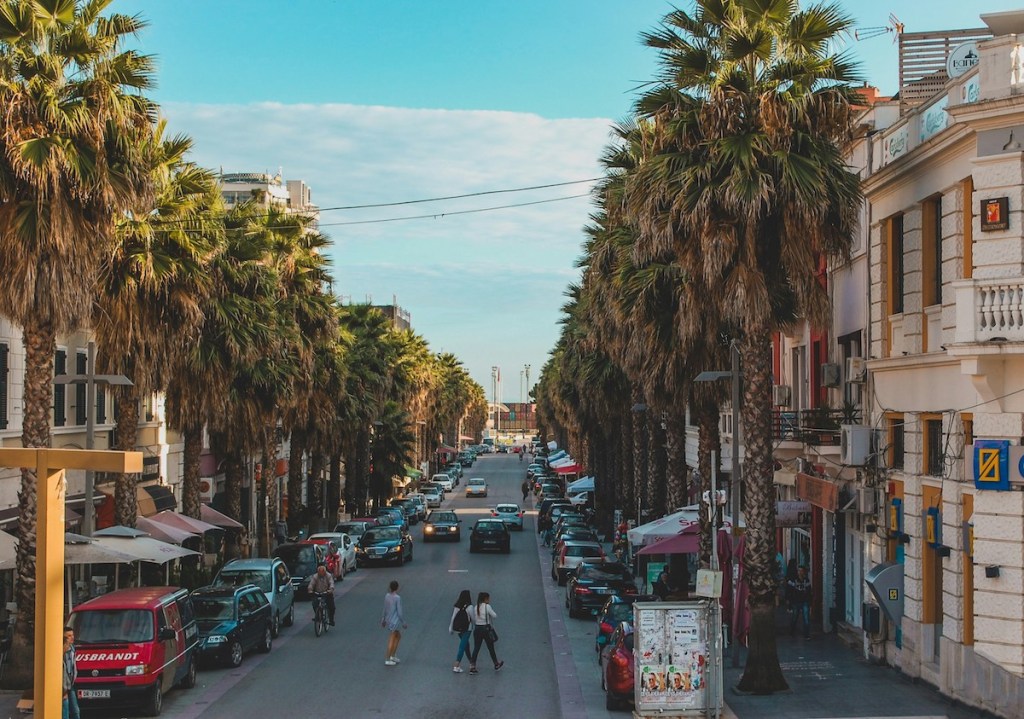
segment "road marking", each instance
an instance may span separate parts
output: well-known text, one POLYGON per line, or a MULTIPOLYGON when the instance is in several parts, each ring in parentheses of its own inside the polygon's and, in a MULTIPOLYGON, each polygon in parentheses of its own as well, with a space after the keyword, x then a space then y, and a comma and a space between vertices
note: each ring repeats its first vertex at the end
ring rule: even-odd
POLYGON ((470 571, 467 569, 447 569, 448 573, 467 573, 470 571))

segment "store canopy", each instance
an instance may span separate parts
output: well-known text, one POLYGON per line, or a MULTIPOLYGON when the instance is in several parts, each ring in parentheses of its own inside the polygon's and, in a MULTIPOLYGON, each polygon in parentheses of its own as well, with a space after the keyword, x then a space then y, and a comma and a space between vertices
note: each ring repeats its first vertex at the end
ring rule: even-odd
POLYGON ((16 549, 17 539, 12 535, 0 530, 0 570, 11 569, 16 566, 16 549))
POLYGON ((435 451, 436 454, 455 454, 459 451, 456 448, 445 445, 440 445, 435 451))
MULTIPOLYGON (((674 513, 629 530, 627 534, 629 542, 633 547, 641 547, 676 535, 682 532, 699 532, 699 505, 691 505, 683 508, 674 513)), ((729 517, 725 517, 722 527, 731 528, 732 524, 729 517)), ((741 520, 741 527, 744 526, 741 520)))
POLYGON ((421 471, 410 466, 406 466, 405 469, 406 476, 407 476, 414 480, 417 480, 423 476, 421 471))
POLYGON ((204 504, 200 506, 200 517, 203 521, 225 529, 244 529, 243 525, 235 520, 208 505, 204 504))
POLYGON ((159 541, 151 537, 141 536, 132 538, 128 537, 102 536, 95 539, 96 544, 127 554, 138 560, 159 564, 163 564, 169 561, 187 556, 200 555, 198 552, 168 543, 159 541))
POLYGON ((96 537, 109 537, 128 538, 145 537, 149 535, 146 532, 136 528, 119 525, 113 526, 98 530, 92 534, 96 537))
POLYGON ((550 463, 554 462, 562 458, 567 456, 567 452, 564 450, 558 450, 557 452, 553 452, 547 457, 547 461, 550 463))
POLYGON ((209 532, 224 532, 223 528, 216 525, 175 512, 166 510, 153 515, 150 519, 193 534, 205 534, 209 532))
POLYGON ((645 546, 637 553, 641 555, 668 554, 691 554, 698 553, 700 549, 700 534, 693 532, 684 532, 652 543, 645 546))
MULTIPOLYGON (((151 485, 136 485, 136 491, 138 511, 138 516, 149 517, 163 510, 176 510, 177 503, 172 491, 169 487, 157 484, 151 485)), ((113 485, 108 485, 97 489, 108 497, 98 506, 96 519, 98 527, 108 527, 116 524, 115 498, 113 485)))
POLYGON ((136 521, 136 527, 141 530, 145 531, 149 536, 159 541, 179 545, 185 541, 199 536, 198 534, 139 516, 136 521))
POLYGON ((557 469, 559 467, 574 464, 575 460, 570 456, 566 456, 558 460, 551 462, 549 462, 549 466, 553 469, 557 469))
POLYGON ((560 466, 555 468, 556 474, 569 474, 578 473, 582 470, 582 466, 578 464, 567 464, 569 465, 560 466))
POLYGON ((66 533, 64 559, 65 565, 80 565, 113 563, 122 564, 137 561, 137 557, 125 552, 100 544, 89 538, 81 535, 66 533))
POLYGON ((577 480, 568 484, 566 489, 568 493, 590 492, 595 491, 595 481, 593 477, 589 476, 577 480))

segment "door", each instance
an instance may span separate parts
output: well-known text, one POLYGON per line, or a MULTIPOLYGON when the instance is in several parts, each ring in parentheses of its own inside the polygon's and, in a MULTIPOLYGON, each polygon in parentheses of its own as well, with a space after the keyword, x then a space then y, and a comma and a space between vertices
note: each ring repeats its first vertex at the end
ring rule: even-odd
POLYGON ((238 605, 241 630, 241 636, 240 640, 244 650, 253 647, 259 640, 259 633, 261 628, 255 614, 256 606, 251 593, 245 593, 240 596, 238 600, 238 605))
POLYGON ((847 623, 856 626, 860 626, 860 615, 862 600, 863 566, 864 544, 862 537, 858 533, 848 530, 846 538, 846 606, 845 619, 847 623))

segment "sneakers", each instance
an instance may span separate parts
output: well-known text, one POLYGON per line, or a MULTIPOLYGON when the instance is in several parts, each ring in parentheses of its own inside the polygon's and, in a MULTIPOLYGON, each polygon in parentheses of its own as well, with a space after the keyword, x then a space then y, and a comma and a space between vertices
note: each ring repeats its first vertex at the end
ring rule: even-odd
POLYGON ((503 667, 504 663, 503 661, 499 661, 499 662, 495 664, 495 671, 499 671, 503 667))
POLYGON ((396 664, 400 663, 400 659, 396 656, 392 656, 391 655, 390 660, 396 664))
POLYGON ((453 673, 463 673, 464 670, 460 666, 456 666, 452 668, 453 673))
POLYGON ((387 666, 394 666, 398 663, 391 659, 387 659, 385 662, 386 667, 387 666))
POLYGON ((478 674, 478 671, 476 667, 471 667, 469 670, 469 674, 474 675, 478 674))

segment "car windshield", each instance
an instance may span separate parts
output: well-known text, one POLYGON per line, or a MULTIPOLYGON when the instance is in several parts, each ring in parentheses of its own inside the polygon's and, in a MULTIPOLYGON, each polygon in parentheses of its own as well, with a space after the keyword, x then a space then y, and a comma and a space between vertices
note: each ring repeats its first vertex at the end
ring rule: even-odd
POLYGON ((313 574, 316 570, 316 552, 312 546, 302 546, 298 547, 281 547, 275 550, 275 555, 283 559, 289 571, 293 576, 304 577, 313 574))
POLYGON ((193 604, 197 619, 201 621, 225 620, 229 620, 233 618, 233 609, 234 603, 232 598, 228 597, 197 597, 193 596, 193 604))
POLYGON ((631 604, 627 603, 616 603, 611 605, 610 610, 610 617, 613 623, 617 623, 623 621, 629 621, 633 616, 633 608, 631 604))
POLYGON ((483 485, 485 484, 485 480, 481 479, 470 479, 469 482, 470 485, 483 485))
POLYGON ((631 633, 623 637, 623 644, 626 649, 633 651, 634 647, 634 637, 635 635, 631 633))
POLYGON ((602 556, 602 551, 600 547, 583 545, 581 546, 568 546, 566 549, 566 556, 579 557, 593 557, 602 556))
POLYGON ((400 537, 400 531, 396 528, 385 527, 369 530, 362 536, 363 542, 389 541, 398 540, 400 537))
POLYGON ((451 523, 457 521, 457 518, 455 514, 450 512, 440 513, 434 512, 436 513, 432 513, 428 521, 430 523, 451 523))
POLYGON ((264 593, 272 591, 272 585, 271 574, 269 570, 262 570, 253 569, 249 570, 222 570, 217 578, 216 583, 221 585, 238 586, 251 583, 257 585, 264 593))
POLYGON ((75 633, 75 643, 80 644, 137 643, 151 641, 154 636, 154 621, 152 612, 145 610, 96 610, 75 612, 70 621, 75 633))
POLYGON ((505 526, 503 523, 493 522, 482 522, 477 524, 476 531, 482 533, 505 533, 505 526))
POLYGON ((581 571, 580 577, 597 580, 605 580, 620 579, 631 580, 632 576, 629 571, 624 565, 617 563, 609 563, 597 565, 586 565, 581 571))
POLYGON ((365 530, 363 523, 349 523, 347 524, 341 524, 337 526, 337 531, 351 535, 358 535, 364 532, 365 530))
POLYGON ((502 513, 517 513, 520 508, 516 505, 499 505, 496 507, 496 511, 502 513))

